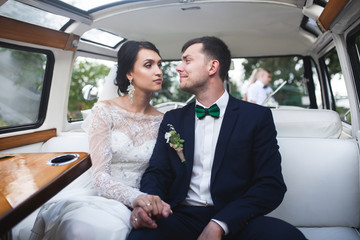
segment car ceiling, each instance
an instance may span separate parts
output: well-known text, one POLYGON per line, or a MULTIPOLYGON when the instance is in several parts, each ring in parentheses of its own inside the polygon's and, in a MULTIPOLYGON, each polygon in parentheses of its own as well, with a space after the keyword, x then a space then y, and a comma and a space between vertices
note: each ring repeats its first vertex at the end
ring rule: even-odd
POLYGON ((299 28, 303 17, 302 10, 294 4, 270 1, 197 1, 190 4, 160 4, 155 6, 141 7, 119 11, 115 9, 111 15, 108 13, 104 16, 94 14, 94 21, 92 26, 114 33, 131 40, 147 40, 152 42, 160 49, 163 59, 175 59, 179 57, 181 47, 188 39, 204 36, 217 36, 224 40, 229 46, 234 57, 245 56, 283 54, 302 54, 308 51, 316 39, 299 28))
MULTIPOLYGON (((69 33, 73 33, 80 36, 90 29, 97 28, 120 36, 128 40, 145 40, 153 42, 159 49, 163 58, 167 60, 179 59, 181 46, 189 39, 204 36, 218 36, 228 44, 233 57, 242 57, 276 55, 290 55, 295 54, 304 55, 314 50, 316 41, 322 41, 321 36, 317 37, 302 29, 300 25, 305 15, 315 20, 320 15, 323 7, 313 4, 313 0, 145 0, 132 1, 124 0, 94 9, 88 11, 86 21, 76 20, 63 29, 69 33)), ((116 57, 119 46, 115 49, 99 47, 87 42, 81 41, 78 48, 79 51, 92 52, 112 57, 116 57)), ((27 0, 40 5, 45 5, 50 3, 43 0, 27 0)), ((60 7, 54 6, 55 10, 60 7)))

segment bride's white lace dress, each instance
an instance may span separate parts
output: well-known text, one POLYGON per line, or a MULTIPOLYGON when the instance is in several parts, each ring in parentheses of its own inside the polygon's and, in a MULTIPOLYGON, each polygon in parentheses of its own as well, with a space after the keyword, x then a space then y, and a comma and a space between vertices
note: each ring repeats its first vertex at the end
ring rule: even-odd
POLYGON ((84 124, 88 127, 90 153, 93 165, 90 170, 92 182, 87 187, 70 191, 44 205, 40 211, 33 229, 32 239, 125 239, 131 229, 130 220, 130 211, 132 200, 142 193, 138 190, 142 174, 148 166, 148 162, 153 150, 162 116, 152 116, 136 113, 130 113, 105 101, 97 103, 94 107, 90 116, 86 119, 84 124))

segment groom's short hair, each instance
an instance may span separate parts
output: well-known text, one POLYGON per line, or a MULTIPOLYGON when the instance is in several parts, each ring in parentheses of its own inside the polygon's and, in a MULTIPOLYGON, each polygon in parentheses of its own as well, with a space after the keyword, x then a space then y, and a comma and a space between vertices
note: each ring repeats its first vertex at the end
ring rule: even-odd
POLYGON ((224 81, 227 76, 230 67, 231 61, 231 55, 230 51, 225 43, 220 39, 216 37, 210 36, 206 36, 198 38, 192 39, 187 42, 186 42, 182 48, 182 53, 184 53, 188 47, 189 47, 194 44, 198 43, 202 43, 203 44, 203 48, 202 50, 205 55, 209 58, 218 60, 220 64, 220 68, 219 72, 220 78, 224 81))

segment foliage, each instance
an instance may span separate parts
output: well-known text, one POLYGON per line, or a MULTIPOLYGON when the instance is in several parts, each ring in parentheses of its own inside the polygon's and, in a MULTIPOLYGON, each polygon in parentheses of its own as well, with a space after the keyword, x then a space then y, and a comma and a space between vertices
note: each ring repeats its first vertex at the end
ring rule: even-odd
POLYGON ((333 76, 338 73, 342 73, 341 68, 338 56, 335 48, 334 47, 331 51, 324 56, 325 58, 325 63, 327 67, 329 75, 331 80, 333 76))
POLYGON ((238 86, 233 82, 229 81, 230 87, 229 85, 230 91, 229 93, 234 97, 238 99, 243 99, 243 96, 242 96, 240 91, 238 91, 238 86))
POLYGON ((37 94, 41 94, 42 89, 47 58, 45 54, 30 52, 14 49, 0 48, 0 52, 4 53, 5 52, 9 52, 12 58, 12 63, 18 70, 16 76, 11 76, 16 79, 15 84, 25 88, 37 94))
POLYGON ((85 101, 82 94, 82 89, 87 85, 91 85, 96 86, 98 85, 98 81, 104 78, 109 74, 110 68, 103 64, 94 63, 87 61, 77 61, 74 65, 74 67, 72 75, 72 79, 70 88, 68 108, 68 120, 77 119, 81 119, 82 117, 80 111, 84 109, 90 109, 94 104, 97 100, 89 101, 85 101))
POLYGON ((0 118, 0 127, 5 127, 10 125, 10 124, 0 118))
POLYGON ((17 79, 14 84, 20 85, 37 94, 41 94, 43 84, 45 69, 45 64, 47 60, 45 54, 42 54, 24 51, 7 49, 12 52, 11 53, 14 62, 19 68, 17 79))

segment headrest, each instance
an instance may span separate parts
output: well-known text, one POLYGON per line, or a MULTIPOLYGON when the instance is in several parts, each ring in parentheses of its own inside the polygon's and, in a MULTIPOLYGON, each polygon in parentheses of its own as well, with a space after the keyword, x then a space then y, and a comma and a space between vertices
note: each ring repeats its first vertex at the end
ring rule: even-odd
POLYGON ((340 118, 337 112, 331 110, 319 109, 309 109, 287 108, 279 108, 277 109, 272 109, 272 111, 276 129, 279 137, 289 137, 287 138, 296 137, 319 138, 339 138, 341 134, 342 130, 342 123, 340 118))
POLYGON ((179 102, 165 102, 167 103, 162 103, 154 106, 157 110, 163 113, 166 113, 167 111, 175 109, 180 108, 186 105, 185 103, 179 102))

